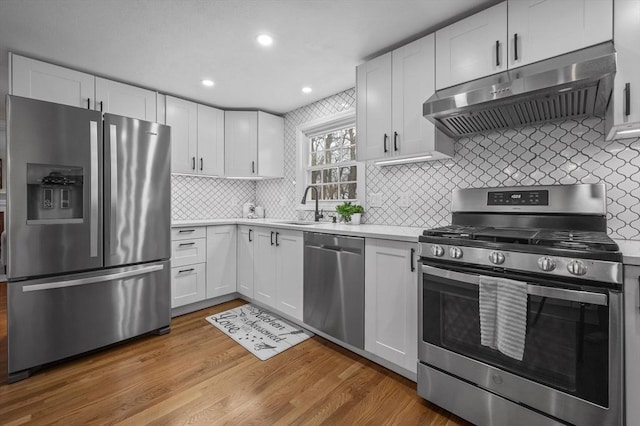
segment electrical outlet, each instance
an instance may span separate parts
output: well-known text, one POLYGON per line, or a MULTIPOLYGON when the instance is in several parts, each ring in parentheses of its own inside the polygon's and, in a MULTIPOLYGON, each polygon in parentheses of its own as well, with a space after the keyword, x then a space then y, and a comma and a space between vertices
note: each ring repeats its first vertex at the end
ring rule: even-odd
POLYGON ((407 208, 410 207, 411 203, 411 194, 408 192, 400 192, 398 198, 398 206, 403 208, 407 208))
POLYGON ((286 206, 288 205, 288 201, 286 196, 282 196, 281 198, 280 196, 279 205, 282 206, 286 206))
POLYGON ((383 202, 382 193, 370 193, 369 198, 369 207, 377 208, 378 207, 382 207, 383 202))
POLYGON ((239 200, 237 196, 232 196, 230 199, 230 205, 233 206, 238 206, 239 204, 239 200))

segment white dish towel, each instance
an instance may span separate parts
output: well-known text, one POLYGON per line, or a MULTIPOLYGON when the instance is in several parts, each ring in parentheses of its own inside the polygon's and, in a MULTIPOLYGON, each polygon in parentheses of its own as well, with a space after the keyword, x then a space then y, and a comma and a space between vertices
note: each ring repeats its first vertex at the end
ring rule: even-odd
POLYGON ((480 276, 479 285, 479 301, 481 344, 498 350, 505 355, 521 361, 523 359, 526 333, 527 307, 527 283, 487 276, 480 276))

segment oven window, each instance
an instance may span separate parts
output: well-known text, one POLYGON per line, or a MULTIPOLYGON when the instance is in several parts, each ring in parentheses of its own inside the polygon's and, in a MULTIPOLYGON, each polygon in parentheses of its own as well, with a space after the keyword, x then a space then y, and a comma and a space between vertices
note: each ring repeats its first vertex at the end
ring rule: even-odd
POLYGON ((609 324, 608 307, 528 295, 527 328, 523 361, 511 358, 495 350, 480 344, 480 331, 478 286, 429 275, 424 278, 423 304, 423 338, 427 342, 483 362, 603 406, 608 406, 608 336, 609 324))

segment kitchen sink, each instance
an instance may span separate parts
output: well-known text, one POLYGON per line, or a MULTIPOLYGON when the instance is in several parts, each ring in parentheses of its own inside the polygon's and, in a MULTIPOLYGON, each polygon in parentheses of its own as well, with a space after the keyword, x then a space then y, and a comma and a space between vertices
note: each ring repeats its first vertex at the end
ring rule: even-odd
POLYGON ((281 224, 300 225, 304 225, 302 226, 309 225, 316 225, 321 223, 322 222, 304 221, 284 221, 280 222, 276 222, 281 224))

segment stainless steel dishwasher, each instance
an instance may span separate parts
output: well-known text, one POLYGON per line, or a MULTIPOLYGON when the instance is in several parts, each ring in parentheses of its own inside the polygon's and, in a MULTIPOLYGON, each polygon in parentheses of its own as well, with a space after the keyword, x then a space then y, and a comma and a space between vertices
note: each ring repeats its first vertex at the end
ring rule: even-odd
POLYGON ((327 234, 304 232, 304 301, 303 318, 305 323, 342 341, 359 348, 364 349, 364 238, 339 236, 327 234))

